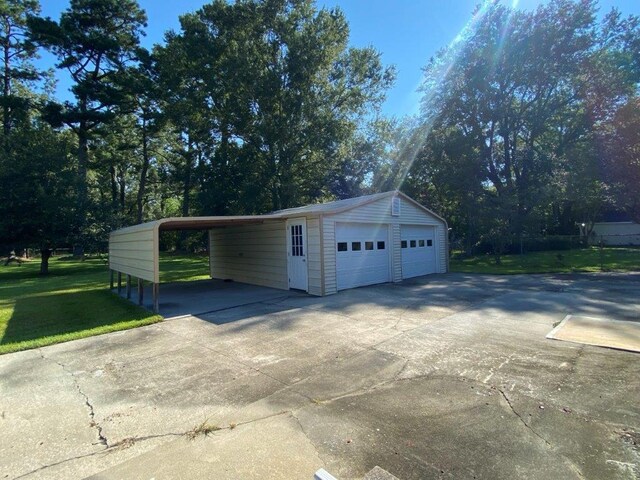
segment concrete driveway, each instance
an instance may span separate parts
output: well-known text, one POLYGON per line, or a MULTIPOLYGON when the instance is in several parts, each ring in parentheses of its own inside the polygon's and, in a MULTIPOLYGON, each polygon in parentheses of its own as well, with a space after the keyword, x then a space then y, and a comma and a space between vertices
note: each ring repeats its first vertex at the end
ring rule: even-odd
POLYGON ((544 339, 546 334, 569 313, 636 321, 640 318, 640 275, 524 276, 487 276, 452 274, 422 278, 411 282, 357 289, 324 298, 292 295, 194 317, 177 318, 146 327, 0 357, 0 478, 20 478, 179 479, 311 479, 315 470, 323 467, 339 479, 360 479, 377 464, 401 479, 557 479, 640 479, 640 358, 637 354, 544 339))

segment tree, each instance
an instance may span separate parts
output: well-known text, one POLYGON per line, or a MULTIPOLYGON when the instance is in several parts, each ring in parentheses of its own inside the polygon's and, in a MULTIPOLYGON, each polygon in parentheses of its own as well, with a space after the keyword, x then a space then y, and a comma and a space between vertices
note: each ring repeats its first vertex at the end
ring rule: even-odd
POLYGON ((392 189, 377 183, 381 178, 388 179, 389 177, 387 169, 392 162, 395 141, 399 130, 395 120, 391 120, 381 117, 377 117, 357 129, 353 135, 341 144, 337 152, 337 164, 329 178, 329 193, 338 199, 351 198, 382 190, 392 189))
POLYGON ((188 205, 194 172, 200 177, 199 204, 213 213, 255 213, 283 208, 310 201, 329 193, 326 186, 338 167, 339 148, 353 136, 359 119, 383 100, 386 89, 393 80, 393 70, 382 67, 379 54, 373 49, 347 49, 348 26, 340 10, 316 10, 311 0, 289 0, 246 1, 233 4, 217 0, 193 14, 181 17, 181 32, 168 34, 166 47, 156 49, 162 80, 168 95, 167 110, 184 143, 183 204, 188 205))
POLYGON ((28 37, 27 24, 28 16, 37 14, 40 10, 39 3, 35 0, 0 0, 0 47, 1 65, 0 78, 2 85, 2 95, 0 102, 2 109, 2 130, 5 137, 9 134, 16 121, 21 117, 25 118, 29 105, 28 97, 19 94, 20 87, 26 83, 42 78, 43 72, 36 69, 32 63, 37 54, 37 45, 28 37))
POLYGON ((89 146, 95 130, 113 120, 115 112, 124 101, 127 94, 127 86, 123 81, 123 74, 130 65, 135 62, 140 37, 147 17, 134 0, 72 0, 68 9, 62 13, 59 21, 34 17, 29 18, 32 39, 50 50, 58 57, 58 68, 66 69, 75 83, 71 88, 76 103, 66 102, 62 105, 50 104, 47 110, 47 118, 55 125, 68 125, 76 135, 78 140, 77 167, 77 200, 75 224, 76 242, 81 242, 77 253, 81 253, 82 236, 87 228, 88 197, 89 146))
POLYGON ((66 134, 58 134, 46 125, 37 124, 34 126, 14 131, 8 140, 10 146, 9 153, 0 160, 0 237, 2 243, 15 249, 30 247, 38 248, 41 253, 41 274, 48 275, 48 262, 52 249, 68 242, 68 226, 73 214, 73 169, 72 154, 73 140, 66 134))
MULTIPOLYGON (((454 43, 431 60, 425 70, 424 92, 421 131, 425 132, 408 177, 410 182, 425 171, 442 175, 460 176, 461 172, 471 184, 452 178, 442 184, 432 183, 423 187, 425 191, 436 190, 440 198, 447 189, 456 191, 460 208, 476 208, 474 201, 462 202, 466 191, 478 196, 477 205, 486 207, 472 213, 489 215, 478 225, 493 238, 507 238, 507 243, 515 242, 525 234, 539 234, 545 228, 550 206, 567 199, 567 181, 556 181, 574 169, 597 175, 597 171, 571 161, 571 152, 593 149, 594 134, 619 103, 629 96, 637 86, 638 18, 622 19, 614 9, 599 25, 596 21, 596 3, 591 1, 554 0, 530 12, 513 9, 496 2, 480 7, 476 14, 476 22, 454 43), (444 154, 450 147, 433 151, 433 145, 461 145, 456 158, 444 154)), ((583 178, 585 184, 596 189, 598 178, 583 178)), ((471 242, 479 240, 482 235, 479 231, 471 242)))
POLYGON ((618 205, 630 215, 636 223, 640 223, 640 98, 635 97, 617 111, 604 137, 605 145, 603 163, 606 170, 605 174, 610 183, 618 205))

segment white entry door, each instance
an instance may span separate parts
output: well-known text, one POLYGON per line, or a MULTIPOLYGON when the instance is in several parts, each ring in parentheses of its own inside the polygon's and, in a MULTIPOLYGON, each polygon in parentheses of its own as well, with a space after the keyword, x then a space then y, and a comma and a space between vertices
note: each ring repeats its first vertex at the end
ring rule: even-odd
POLYGON ((287 238, 288 266, 289 288, 308 291, 308 276, 307 253, 306 230, 306 218, 297 218, 287 220, 287 238))
POLYGON ((388 225, 379 224, 336 223, 336 267, 337 289, 341 290, 361 286, 389 282, 391 278, 390 269, 390 255, 388 225))
POLYGON ((401 225, 402 278, 409 278, 431 274, 436 272, 436 259, 435 228, 431 226, 401 225))

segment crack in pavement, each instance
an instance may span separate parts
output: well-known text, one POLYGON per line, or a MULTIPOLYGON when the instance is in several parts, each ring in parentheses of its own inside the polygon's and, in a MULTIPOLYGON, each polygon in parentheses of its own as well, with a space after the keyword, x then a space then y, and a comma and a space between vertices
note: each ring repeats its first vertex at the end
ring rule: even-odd
MULTIPOLYGON (((556 450, 552 444, 529 425, 525 421, 521 415, 516 411, 511 401, 503 390, 497 387, 495 388, 501 395, 507 404, 514 415, 520 420, 523 425, 537 437, 545 443, 547 447, 551 449, 556 450)), ((560 456, 565 459, 569 467, 576 475, 582 479, 586 478, 576 464, 569 458, 565 455, 559 452, 555 452, 560 456)))
POLYGON ((93 456, 109 454, 113 452, 118 451, 140 441, 143 441, 171 436, 180 436, 185 435, 182 433, 168 433, 164 434, 160 434, 141 437, 134 437, 126 438, 109 446, 104 449, 90 453, 67 458, 53 463, 44 465, 28 472, 22 474, 13 478, 16 480, 23 478, 43 470, 64 464, 76 460, 93 457, 93 456), (134 443, 129 444, 131 441, 134 443))
POLYGON ((294 411, 289 411, 291 416, 297 423, 302 433, 307 439, 310 444, 313 448, 318 458, 322 461, 323 465, 328 465, 327 459, 325 459, 323 454, 321 454, 316 445, 309 436, 302 423, 294 411))
MULTIPOLYGON (((56 462, 38 467, 38 468, 22 474, 14 478, 14 480, 25 478, 35 473, 76 460, 88 458, 99 455, 109 454, 118 451, 129 448, 135 444, 146 441, 151 440, 169 437, 186 437, 190 430, 183 432, 172 432, 161 434, 131 437, 124 438, 110 445, 106 448, 95 452, 90 453, 67 458, 56 462)), ((264 420, 286 414, 293 414, 288 410, 280 412, 251 420, 243 422, 239 422, 233 426, 229 425, 225 427, 219 427, 216 431, 231 430, 235 428, 264 420)))
POLYGON ((71 377, 78 393, 83 397, 85 405, 86 405, 89 411, 90 423, 89 423, 91 427, 96 429, 98 437, 98 441, 92 445, 100 444, 109 449, 109 444, 107 439, 103 432, 103 430, 99 423, 95 420, 95 412, 94 407, 86 393, 82 389, 75 374, 68 369, 66 365, 55 360, 47 357, 43 354, 42 349, 38 349, 39 354, 43 360, 51 361, 61 367, 63 371, 71 377))
POLYGON ((496 390, 500 393, 512 412, 520 420, 522 424, 536 436, 540 439, 549 447, 553 448, 552 444, 548 440, 542 436, 529 425, 526 422, 523 418, 515 409, 511 401, 506 394, 501 388, 496 387, 496 390))

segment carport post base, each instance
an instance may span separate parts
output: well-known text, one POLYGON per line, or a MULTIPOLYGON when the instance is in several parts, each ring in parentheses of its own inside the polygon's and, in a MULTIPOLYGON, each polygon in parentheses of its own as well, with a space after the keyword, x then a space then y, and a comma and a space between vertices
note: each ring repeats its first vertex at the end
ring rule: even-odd
POLYGON ((143 280, 142 279, 138 279, 137 285, 138 291, 138 305, 142 306, 143 304, 144 290, 143 280))
POLYGON ((131 275, 127 275, 126 278, 126 297, 128 300, 131 299, 131 275))
POLYGON ((153 301, 153 312, 155 313, 159 313, 159 284, 157 283, 153 283, 152 291, 153 301))

